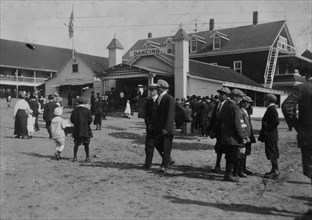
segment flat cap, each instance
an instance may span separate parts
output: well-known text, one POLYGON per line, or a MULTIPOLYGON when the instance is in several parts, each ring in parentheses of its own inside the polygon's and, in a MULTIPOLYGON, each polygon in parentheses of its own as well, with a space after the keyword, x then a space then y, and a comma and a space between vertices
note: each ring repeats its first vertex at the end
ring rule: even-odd
POLYGON ((243 97, 242 101, 251 103, 254 101, 250 98, 252 97, 250 97, 246 95, 246 96, 243 97))
POLYGON ((267 94, 265 98, 265 100, 269 101, 271 103, 275 103, 277 101, 277 97, 273 94, 267 94))
POLYGON ((224 93, 228 95, 229 95, 231 91, 226 87, 222 87, 218 90, 216 91, 219 93, 224 93))
POLYGON ((149 85, 148 89, 151 90, 159 88, 159 85, 157 84, 152 84, 150 85, 149 85))
POLYGON ((189 106, 190 104, 190 102, 185 102, 184 104, 185 106, 189 106))
POLYGON ((160 79, 157 81, 158 86, 164 88, 169 88, 169 83, 168 85, 167 81, 160 79))
POLYGON ((241 90, 237 89, 232 89, 231 93, 230 94, 231 96, 235 96, 244 97, 245 95, 241 90))

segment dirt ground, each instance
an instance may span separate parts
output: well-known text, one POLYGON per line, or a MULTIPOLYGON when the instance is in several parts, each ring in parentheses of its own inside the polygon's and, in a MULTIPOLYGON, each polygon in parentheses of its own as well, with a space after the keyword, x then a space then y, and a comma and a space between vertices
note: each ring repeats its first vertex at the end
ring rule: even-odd
MULTIPOLYGON (((119 117, 109 117, 104 121, 102 131, 96 131, 92 125, 94 137, 91 141, 91 149, 92 163, 84 163, 84 150, 82 146, 79 150, 79 157, 76 163, 70 162, 73 155, 73 139, 67 136, 65 149, 62 154, 63 158, 60 162, 54 159, 55 143, 49 139, 42 118, 39 122, 41 130, 35 133, 33 139, 15 139, 13 135, 14 122, 12 118, 14 101, 11 108, 7 108, 5 100, 1 100, 1 219, 136 219, 140 218, 165 219, 293 219, 305 213, 312 204, 310 180, 302 174, 301 157, 300 152, 296 145, 296 133, 288 131, 286 124, 282 121, 279 127, 280 137, 279 145, 281 156, 279 162, 281 175, 278 180, 265 180, 260 176, 270 170, 270 164, 265 157, 263 143, 257 143, 252 146, 252 154, 248 159, 248 167, 257 172, 256 176, 240 179, 238 183, 223 182, 223 173, 216 174, 211 171, 215 163, 214 140, 196 135, 184 137, 178 134, 174 139, 174 144, 172 154, 175 163, 167 173, 159 173, 158 168, 161 161, 159 155, 155 153, 152 169, 148 171, 141 169, 145 156, 144 148, 145 132, 144 120, 140 119, 127 119, 119 117)), ((252 121, 256 132, 260 127, 260 121, 252 121)), ((64 118, 69 118, 70 110, 65 110, 64 118)), ((224 170, 226 160, 222 159, 222 169, 224 170)))

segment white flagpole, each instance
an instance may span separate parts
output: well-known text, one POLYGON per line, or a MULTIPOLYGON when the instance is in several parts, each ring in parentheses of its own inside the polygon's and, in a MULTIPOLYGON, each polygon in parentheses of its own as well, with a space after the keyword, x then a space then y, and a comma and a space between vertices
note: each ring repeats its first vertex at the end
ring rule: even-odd
MULTIPOLYGON (((72 59, 75 60, 74 44, 74 32, 73 30, 72 42, 72 59)), ((74 23, 74 6, 74 5, 72 5, 73 20, 74 23)), ((74 29, 74 24, 73 25, 73 29, 74 29)))

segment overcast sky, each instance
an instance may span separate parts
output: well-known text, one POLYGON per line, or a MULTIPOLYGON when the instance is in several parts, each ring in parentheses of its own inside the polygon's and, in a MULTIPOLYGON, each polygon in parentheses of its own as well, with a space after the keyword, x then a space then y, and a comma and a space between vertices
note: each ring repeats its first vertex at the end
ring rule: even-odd
POLYGON ((108 53, 106 48, 116 33, 118 39, 125 48, 124 53, 139 39, 147 38, 148 31, 152 33, 154 37, 174 35, 182 21, 183 28, 189 33, 194 31, 196 22, 198 31, 209 30, 209 19, 214 18, 215 22, 215 29, 243 26, 252 24, 252 12, 257 10, 259 14, 258 23, 263 23, 281 20, 287 20, 289 29, 300 55, 307 48, 311 51, 312 37, 312 0, 299 1, 295 0, 267 0, 263 1, 255 0, 243 1, 239 0, 217 1, 190 0, 186 1, 154 1, 148 0, 136 1, 120 0, 110 1, 100 0, 96 1, 90 0, 79 0, 75 1, 63 0, 22 0, 0 0, 1 5, 0 35, 1 39, 6 39, 66 48, 72 48, 72 42, 68 35, 68 28, 64 25, 69 23, 69 16, 74 6, 74 42, 76 51, 106 57, 108 53))

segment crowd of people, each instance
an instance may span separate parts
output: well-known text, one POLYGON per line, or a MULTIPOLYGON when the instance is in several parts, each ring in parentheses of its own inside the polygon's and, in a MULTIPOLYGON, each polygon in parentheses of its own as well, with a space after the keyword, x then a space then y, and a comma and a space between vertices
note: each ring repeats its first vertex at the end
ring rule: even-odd
MULTIPOLYGON (((142 168, 151 169, 153 154, 155 147, 162 158, 160 170, 164 173, 174 162, 171 156, 172 144, 176 128, 182 128, 182 132, 187 132, 189 126, 191 133, 196 129, 200 129, 203 136, 209 137, 216 140, 215 146, 216 162, 213 172, 221 172, 220 161, 225 153, 226 166, 224 180, 236 182, 239 177, 244 178, 255 173, 246 167, 247 158, 252 152, 252 144, 256 142, 250 117, 252 113, 252 106, 253 100, 238 89, 229 90, 226 86, 219 88, 217 96, 205 97, 191 96, 181 100, 173 98, 168 92, 169 84, 164 80, 158 80, 157 84, 153 84, 148 87, 149 95, 145 103, 146 140, 145 145, 146 160, 142 168)), ((86 100, 81 97, 77 98, 75 107, 71 114, 70 119, 71 124, 62 119, 62 99, 56 94, 50 94, 45 98, 39 97, 37 93, 28 94, 24 91, 19 93, 20 100, 16 104, 14 108, 14 117, 15 121, 14 132, 17 138, 32 137, 33 132, 39 130, 38 121, 38 115, 42 113, 49 136, 54 139, 57 147, 55 155, 58 160, 65 145, 65 134, 66 128, 70 128, 75 143, 73 161, 77 161, 77 153, 79 145, 84 144, 86 153, 86 161, 90 161, 89 154, 89 146, 92 133, 90 126, 92 122, 96 125, 96 130, 101 130, 102 122, 105 118, 108 104, 108 99, 107 95, 92 97, 90 109, 86 104, 86 100)), ((286 121, 290 127, 294 127, 298 132, 298 143, 302 150, 305 175, 311 177, 311 166, 312 162, 310 138, 311 130, 311 116, 307 113, 311 112, 311 104, 302 101, 311 99, 311 75, 309 81, 289 96, 282 106, 286 121), (299 110, 299 119, 294 108, 299 110)), ((278 164, 279 155, 278 142, 278 133, 279 117, 276 108, 277 96, 268 93, 265 98, 266 111, 262 119, 262 125, 258 141, 264 142, 266 158, 271 161, 272 169, 263 177, 275 179, 280 176, 278 164)))

